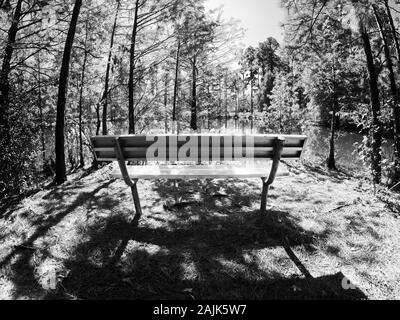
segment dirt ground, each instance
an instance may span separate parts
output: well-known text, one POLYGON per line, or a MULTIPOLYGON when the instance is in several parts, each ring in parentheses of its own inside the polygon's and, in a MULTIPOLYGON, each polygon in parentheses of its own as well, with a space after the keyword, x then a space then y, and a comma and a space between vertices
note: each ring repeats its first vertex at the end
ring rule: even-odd
POLYGON ((75 174, 67 183, 54 189, 43 190, 13 205, 0 205, 0 299, 346 299, 400 299, 400 217, 396 203, 397 195, 381 191, 374 195, 374 190, 366 180, 343 173, 330 173, 319 167, 295 163, 289 166, 290 176, 278 179, 270 193, 268 217, 261 217, 259 212, 261 185, 259 180, 237 180, 181 181, 176 185, 171 181, 140 181, 138 187, 143 209, 143 217, 134 217, 134 208, 129 188, 122 181, 110 180, 109 175, 112 165, 95 172, 75 174))

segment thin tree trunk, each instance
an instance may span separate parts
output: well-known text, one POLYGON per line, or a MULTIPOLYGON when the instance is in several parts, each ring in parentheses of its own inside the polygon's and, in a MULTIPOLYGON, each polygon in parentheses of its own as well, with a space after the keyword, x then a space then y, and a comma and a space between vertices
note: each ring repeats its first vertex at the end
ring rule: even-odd
POLYGON ((66 100, 69 71, 70 58, 80 11, 82 4, 82 0, 76 0, 75 3, 69 28, 65 45, 60 73, 58 93, 57 112, 55 140, 56 166, 55 170, 56 174, 55 179, 55 183, 60 184, 64 183, 67 179, 66 175, 65 152, 65 139, 64 135, 65 123, 65 114, 66 100))
POLYGON ((336 124, 336 113, 338 109, 338 99, 336 90, 335 88, 334 99, 332 106, 331 128, 330 146, 328 159, 327 162, 328 169, 332 170, 336 170, 335 151, 335 144, 336 124))
POLYGON ((102 98, 103 105, 102 124, 103 124, 102 129, 102 134, 104 135, 108 135, 107 120, 108 107, 109 95, 109 83, 110 73, 111 67, 112 55, 114 44, 115 35, 120 7, 121 1, 117 0, 117 5, 111 36, 111 40, 110 45, 107 65, 106 72, 104 92, 102 98))
POLYGON ((362 39, 367 62, 367 66, 369 74, 369 83, 371 99, 371 104, 373 116, 373 122, 371 130, 372 134, 372 153, 371 157, 372 161, 372 168, 373 180, 375 184, 380 184, 382 176, 382 157, 381 153, 382 149, 382 124, 380 119, 381 115, 381 109, 379 95, 378 80, 370 40, 368 33, 361 19, 359 22, 359 29, 362 39))
POLYGON ((386 8, 387 14, 391 28, 392 35, 395 45, 397 53, 398 63, 398 69, 400 73, 400 46, 398 36, 396 29, 391 12, 388 2, 388 0, 385 0, 384 3, 386 8))
POLYGON ((244 112, 244 109, 245 105, 247 110, 247 105, 246 100, 247 102, 246 95, 246 89, 247 87, 245 81, 245 73, 243 73, 242 82, 243 80, 242 94, 242 98, 243 104, 241 112, 244 112))
POLYGON ((99 136, 100 134, 101 124, 101 120, 100 113, 101 103, 97 103, 96 106, 96 136, 99 136))
POLYGON ((173 125, 174 127, 177 119, 176 115, 177 99, 178 92, 179 86, 179 78, 180 58, 180 52, 181 44, 180 39, 178 39, 178 43, 176 56, 175 73, 174 91, 173 100, 172 120, 174 125, 173 125))
POLYGON ((222 124, 222 80, 219 76, 218 81, 219 81, 218 86, 218 129, 221 130, 222 124))
POLYGON ((42 162, 43 162, 43 171, 44 171, 46 163, 46 158, 45 139, 44 121, 43 112, 42 96, 41 89, 42 91, 41 80, 41 66, 40 61, 41 63, 40 55, 40 51, 38 54, 38 104, 40 121, 41 139, 42 162))
POLYGON ((136 0, 134 21, 133 24, 131 39, 130 55, 129 78, 128 88, 129 94, 129 134, 135 134, 135 119, 134 108, 135 110, 134 101, 134 82, 135 60, 135 54, 136 40, 138 23, 139 1, 140 0, 136 0))
POLYGON ((225 129, 229 128, 228 127, 228 96, 227 79, 227 74, 225 74, 224 84, 225 96, 225 100, 224 105, 225 103, 225 129))
POLYGON ((253 71, 251 71, 250 80, 250 91, 251 109, 251 133, 253 133, 254 125, 254 110, 253 93, 253 71))
POLYGON ((197 123, 197 76, 196 61, 196 57, 194 57, 192 63, 192 89, 191 110, 191 119, 190 126, 193 131, 197 131, 198 128, 197 123))
POLYGON ((168 93, 169 79, 169 75, 167 72, 165 76, 164 91, 164 104, 165 116, 164 114, 165 122, 165 132, 167 135, 168 131, 168 93))
MULTIPOLYGON (((332 170, 336 170, 335 153, 335 142, 336 120, 336 113, 338 110, 339 105, 338 100, 338 96, 336 80, 336 70, 335 66, 337 62, 337 59, 335 59, 333 67, 332 65, 333 87, 334 90, 333 95, 332 111, 331 120, 331 131, 330 144, 329 155, 327 159, 327 165, 328 169, 332 170)), ((290 91, 292 91, 292 88, 290 88, 290 91)))
POLYGON ((82 68, 81 79, 80 91, 79 102, 78 111, 79 109, 79 167, 82 168, 85 166, 83 150, 83 127, 82 123, 83 111, 82 109, 83 105, 83 94, 85 78, 85 74, 88 54, 87 48, 88 32, 88 17, 87 17, 85 34, 84 51, 85 49, 82 68))
POLYGON ((8 32, 8 38, 6 43, 5 52, 2 64, 2 68, 0 74, 0 133, 4 141, 5 145, 9 145, 10 141, 9 123, 8 116, 10 102, 9 91, 10 91, 9 76, 11 69, 11 61, 14 50, 14 46, 18 30, 18 24, 19 24, 22 12, 22 0, 18 0, 15 9, 13 16, 12 22, 10 28, 8 32))
POLYGON ((238 86, 237 91, 236 105, 235 112, 235 132, 236 134, 239 130, 239 115, 240 97, 240 89, 238 86))
POLYGON ((186 98, 185 92, 182 87, 181 85, 180 87, 178 99, 177 117, 176 124, 177 131, 175 132, 179 135, 181 131, 181 120, 180 116, 181 112, 183 109, 186 98))
MULTIPOLYGON (((211 117, 210 109, 210 105, 208 102, 207 107, 207 127, 209 131, 211 128, 211 121, 210 117, 211 117)), ((208 85, 207 87, 207 95, 209 98, 210 94, 210 90, 208 85)))
POLYGON ((252 117, 254 113, 253 93, 253 74, 251 70, 250 81, 250 96, 251 110, 250 110, 252 117))

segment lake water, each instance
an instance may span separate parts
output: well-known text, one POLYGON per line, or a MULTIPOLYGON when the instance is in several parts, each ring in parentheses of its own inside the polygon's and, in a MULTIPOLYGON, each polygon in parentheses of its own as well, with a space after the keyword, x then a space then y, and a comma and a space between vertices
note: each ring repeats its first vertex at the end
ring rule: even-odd
MULTIPOLYGON (((360 157, 356 151, 355 153, 356 148, 355 144, 363 142, 363 137, 361 134, 339 131, 336 136, 335 145, 335 157, 337 165, 345 167, 352 170, 364 170, 365 168, 360 157)), ((315 162, 322 162, 327 159, 329 152, 329 146, 331 134, 329 129, 320 127, 311 127, 304 132, 308 137, 306 148, 303 155, 305 159, 315 162)))

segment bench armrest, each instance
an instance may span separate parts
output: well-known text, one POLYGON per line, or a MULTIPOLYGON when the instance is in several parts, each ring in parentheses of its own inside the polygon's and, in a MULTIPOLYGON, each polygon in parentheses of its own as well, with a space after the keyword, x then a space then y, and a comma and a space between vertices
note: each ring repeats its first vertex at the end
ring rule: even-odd
POLYGON ((117 156, 118 162, 120 168, 121 174, 126 184, 131 187, 135 186, 137 182, 137 180, 132 180, 129 175, 122 149, 120 142, 120 138, 116 136, 115 141, 115 152, 117 156))
POLYGON ((271 185, 274 181, 277 173, 280 162, 283 149, 285 141, 285 137, 278 137, 276 140, 274 148, 274 152, 273 161, 269 177, 266 183, 267 185, 271 185))

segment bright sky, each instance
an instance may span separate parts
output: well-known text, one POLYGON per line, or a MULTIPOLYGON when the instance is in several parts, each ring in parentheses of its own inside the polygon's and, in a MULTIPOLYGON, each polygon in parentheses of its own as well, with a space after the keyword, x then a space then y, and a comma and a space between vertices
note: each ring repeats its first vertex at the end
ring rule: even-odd
POLYGON ((224 12, 223 16, 225 19, 234 18, 242 21, 241 26, 248 31, 247 32, 243 40, 244 44, 247 45, 257 46, 259 42, 266 40, 270 36, 274 37, 281 43, 283 39, 282 29, 280 27, 280 23, 284 22, 285 12, 280 6, 280 0, 206 0, 206 9, 215 9, 222 5, 224 6, 224 12))

